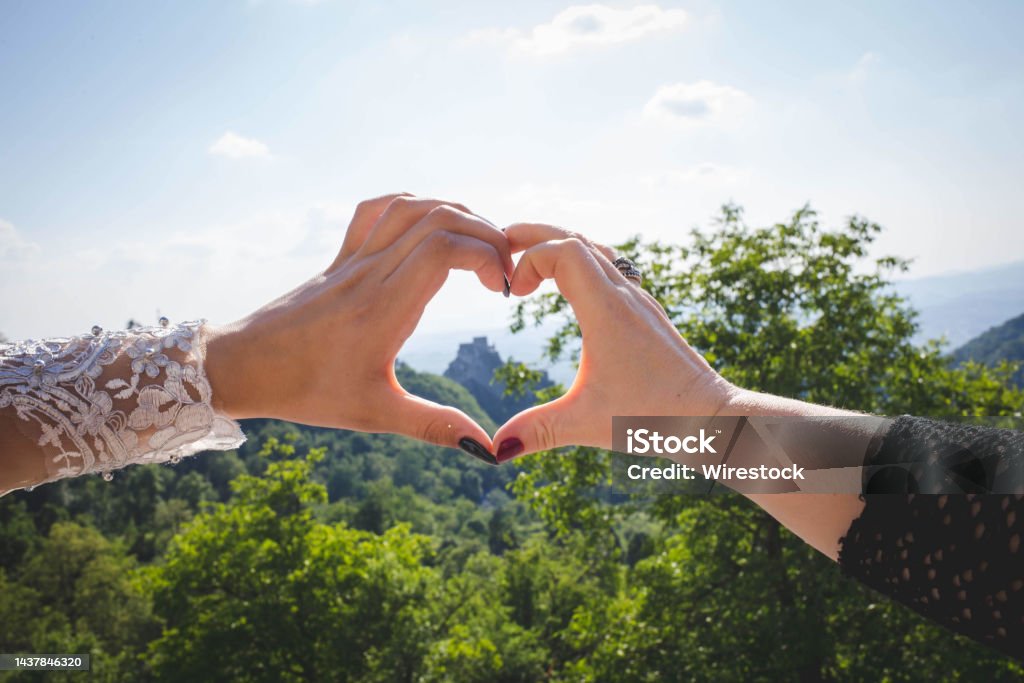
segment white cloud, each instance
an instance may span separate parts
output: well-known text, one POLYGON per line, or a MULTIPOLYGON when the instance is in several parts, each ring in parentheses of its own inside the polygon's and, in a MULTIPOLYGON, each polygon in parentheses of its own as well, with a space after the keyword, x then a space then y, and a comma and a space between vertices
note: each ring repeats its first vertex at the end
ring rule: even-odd
POLYGON ((210 154, 233 159, 254 158, 270 158, 270 151, 266 144, 256 139, 244 137, 228 130, 210 146, 208 150, 210 154))
POLYGON ((37 244, 25 240, 11 223, 0 219, 0 261, 16 261, 25 259, 37 253, 39 249, 37 244))
POLYGON ((850 82, 856 85, 862 84, 867 78, 869 74, 876 66, 880 62, 880 58, 878 54, 869 50, 861 56, 855 65, 850 71, 847 76, 850 82))
POLYGON ((739 121, 752 105, 753 101, 749 95, 736 88, 704 80, 693 83, 679 83, 662 86, 646 104, 643 111, 644 116, 649 119, 668 122, 678 126, 689 127, 729 124, 739 121))
POLYGON ((469 41, 507 45, 522 52, 539 56, 560 54, 581 46, 598 46, 622 43, 637 40, 651 34, 681 29, 687 22, 689 15, 682 9, 663 9, 657 5, 640 5, 627 9, 617 9, 598 4, 571 6, 557 14, 550 22, 538 25, 527 31, 516 29, 482 29, 469 34, 469 41))

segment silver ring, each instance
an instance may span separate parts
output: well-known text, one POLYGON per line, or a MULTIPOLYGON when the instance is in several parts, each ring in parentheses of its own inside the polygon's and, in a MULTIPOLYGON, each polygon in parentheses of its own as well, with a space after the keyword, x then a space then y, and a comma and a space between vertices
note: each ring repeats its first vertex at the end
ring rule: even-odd
POLYGON ((627 279, 638 285, 642 285, 643 277, 641 272, 637 267, 635 263, 630 259, 625 257, 619 257, 614 260, 613 264, 620 273, 627 279))

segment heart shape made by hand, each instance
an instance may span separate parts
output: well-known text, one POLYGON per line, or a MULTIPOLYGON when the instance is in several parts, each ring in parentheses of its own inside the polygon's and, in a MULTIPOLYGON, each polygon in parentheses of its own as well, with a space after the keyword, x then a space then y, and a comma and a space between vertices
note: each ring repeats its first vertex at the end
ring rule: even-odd
POLYGON ((521 455, 571 444, 612 448, 612 416, 620 415, 703 415, 717 415, 734 389, 681 337, 661 305, 641 285, 639 271, 631 260, 618 258, 613 250, 576 233, 547 224, 519 223, 503 230, 513 254, 522 252, 511 279, 511 293, 518 297, 532 295, 544 280, 552 279, 576 316, 582 338, 580 364, 573 383, 561 397, 527 409, 509 419, 495 434, 495 461, 502 463, 521 455))
POLYGON ((400 194, 370 199, 358 205, 338 255, 323 273, 236 323, 211 331, 207 344, 210 378, 219 407, 234 418, 271 417, 319 426, 401 434, 439 445, 458 447, 494 465, 523 454, 570 444, 610 448, 612 415, 677 414, 713 415, 725 400, 730 386, 682 339, 658 302, 613 264, 614 252, 579 235, 547 224, 515 224, 502 231, 461 204, 400 194), (582 360, 573 384, 562 397, 516 414, 491 437, 463 411, 415 396, 402 387, 394 373, 397 355, 453 269, 473 271, 487 290, 518 296, 532 295, 544 280, 552 279, 575 313, 583 338, 582 360), (523 252, 517 264, 511 256, 523 252))

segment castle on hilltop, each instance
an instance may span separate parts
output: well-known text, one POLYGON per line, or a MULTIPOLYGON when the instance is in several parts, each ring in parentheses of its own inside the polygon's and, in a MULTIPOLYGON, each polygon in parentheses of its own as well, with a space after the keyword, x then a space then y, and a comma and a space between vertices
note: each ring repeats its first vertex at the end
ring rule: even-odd
MULTIPOLYGON (((532 391, 522 395, 505 395, 505 382, 493 380, 495 370, 504 365, 504 361, 486 336, 474 337, 471 342, 460 344, 456 357, 444 372, 444 376, 464 386, 474 397, 491 418, 500 424, 513 415, 534 404, 535 400, 532 391)), ((534 386, 530 388, 534 391, 553 385, 546 373, 542 372, 542 379, 534 386)))

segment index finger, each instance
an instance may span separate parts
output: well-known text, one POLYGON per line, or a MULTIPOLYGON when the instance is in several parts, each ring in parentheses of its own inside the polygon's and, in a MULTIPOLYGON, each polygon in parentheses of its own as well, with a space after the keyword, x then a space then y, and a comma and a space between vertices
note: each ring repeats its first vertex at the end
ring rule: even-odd
POLYGON ((384 195, 362 201, 357 205, 345 235, 340 251, 328 270, 332 270, 360 248, 373 227, 381 216, 394 200, 400 197, 411 197, 415 195, 405 192, 384 195))
POLYGON ((528 248, 520 259, 511 280, 511 292, 518 296, 526 296, 535 291, 545 279, 553 279, 562 295, 568 300, 581 324, 584 320, 606 313, 609 302, 625 296, 624 291, 614 283, 598 260, 601 256, 575 237, 562 240, 545 241, 528 248))
POLYGON ((516 223, 506 227, 504 231, 511 247, 513 254, 522 251, 545 241, 571 239, 577 239, 597 250, 611 262, 616 258, 616 254, 611 248, 596 242, 584 235, 564 228, 548 224, 536 223, 516 223))

